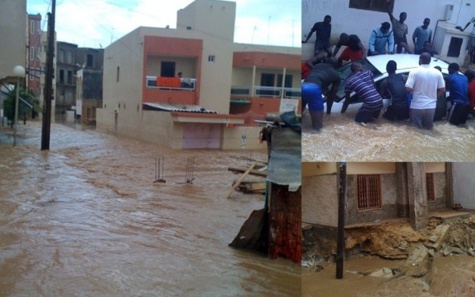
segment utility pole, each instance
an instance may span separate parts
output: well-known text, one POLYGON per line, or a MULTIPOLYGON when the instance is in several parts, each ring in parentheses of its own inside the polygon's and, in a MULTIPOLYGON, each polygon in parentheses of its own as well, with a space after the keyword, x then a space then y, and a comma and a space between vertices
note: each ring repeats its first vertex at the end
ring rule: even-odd
POLYGON ((53 84, 54 70, 53 63, 55 47, 55 20, 56 0, 52 0, 52 12, 48 14, 48 30, 47 34, 48 50, 46 60, 45 86, 44 95, 43 118, 42 127, 41 150, 49 150, 50 142, 51 111, 51 102, 53 98, 53 84))
POLYGON ((338 209, 338 219, 337 246, 336 269, 336 279, 343 279, 344 257, 345 246, 344 231, 345 224, 346 198, 346 180, 347 176, 346 171, 346 162, 341 162, 337 164, 338 168, 338 190, 339 194, 338 209))

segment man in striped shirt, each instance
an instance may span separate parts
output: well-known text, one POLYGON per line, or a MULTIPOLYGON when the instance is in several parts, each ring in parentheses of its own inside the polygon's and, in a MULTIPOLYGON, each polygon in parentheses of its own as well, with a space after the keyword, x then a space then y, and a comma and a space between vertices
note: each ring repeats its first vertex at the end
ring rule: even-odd
POLYGON ((363 104, 355 116, 355 121, 364 125, 378 118, 383 105, 382 98, 374 86, 373 75, 370 70, 364 70, 363 66, 359 63, 356 62, 351 65, 352 74, 348 79, 345 88, 345 101, 341 111, 344 113, 350 102, 350 95, 353 91, 363 102, 363 104))

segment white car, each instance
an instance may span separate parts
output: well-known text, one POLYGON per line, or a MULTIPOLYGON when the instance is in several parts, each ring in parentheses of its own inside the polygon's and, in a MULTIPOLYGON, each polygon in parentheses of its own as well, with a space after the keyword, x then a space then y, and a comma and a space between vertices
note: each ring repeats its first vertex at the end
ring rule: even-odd
MULTIPOLYGON (((390 55, 383 55, 369 56, 366 58, 361 60, 355 61, 361 63, 365 69, 370 70, 373 74, 373 78, 377 89, 379 92, 379 85, 388 75, 386 69, 387 62, 391 60, 395 61, 397 65, 396 73, 399 73, 408 75, 410 71, 418 67, 419 67, 419 55, 411 54, 394 54, 390 55)), ((337 71, 342 79, 334 101, 337 102, 344 101, 345 97, 345 87, 347 78, 351 75, 351 64, 354 62, 350 62, 337 69, 337 71)), ((446 62, 437 58, 433 57, 430 66, 433 67, 437 66, 441 67, 444 76, 448 75, 448 68, 449 64, 446 62)), ((351 100, 350 104, 355 103, 362 103, 354 92, 350 96, 351 100)), ((388 99, 387 97, 382 99, 388 99)))

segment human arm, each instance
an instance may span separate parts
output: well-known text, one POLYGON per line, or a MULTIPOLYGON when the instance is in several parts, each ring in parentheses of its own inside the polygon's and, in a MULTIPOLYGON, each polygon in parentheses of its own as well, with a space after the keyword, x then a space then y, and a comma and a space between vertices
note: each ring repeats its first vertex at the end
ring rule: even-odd
POLYGON ((369 52, 373 54, 373 53, 378 54, 375 51, 376 32, 373 30, 370 36, 369 41, 369 52))
POLYGON ((363 52, 363 56, 362 59, 365 59, 367 55, 364 45, 361 43, 361 40, 358 44, 358 45, 362 51, 363 52))
POLYGON ((437 91, 437 96, 439 96, 445 93, 446 91, 445 87, 441 88, 438 88, 437 91))
POLYGON ((328 94, 328 99, 329 99, 333 102, 334 99, 338 90, 341 80, 338 76, 338 79, 336 79, 333 81, 332 86, 328 94))
POLYGON ((387 79, 385 79, 380 83, 379 94, 382 96, 380 97, 384 97, 386 95, 387 91, 387 79))
POLYGON ((340 41, 335 47, 335 48, 332 54, 333 57, 336 57, 336 55, 339 51, 341 47, 340 41))
POLYGON ((314 24, 314 25, 311 29, 309 33, 307 35, 306 39, 301 42, 303 43, 307 43, 309 39, 310 39, 314 32, 316 32, 316 25, 318 24, 314 24))
POLYGON ((388 43, 388 48, 389 54, 393 54, 394 52, 394 34, 392 30, 389 36, 388 43))
POLYGON ((405 84, 405 88, 407 93, 412 93, 415 82, 414 74, 411 71, 408 76, 405 84))
POLYGON ((412 38, 413 43, 415 47, 416 49, 417 47, 416 39, 418 28, 416 28, 413 33, 412 38))
POLYGON ((394 6, 394 1, 392 0, 388 0, 387 3, 387 11, 390 18, 390 20, 392 23, 393 19, 395 19, 392 13, 394 6))
POLYGON ((449 82, 445 80, 442 74, 443 73, 439 73, 438 81, 437 86, 437 96, 439 96, 445 93, 446 89, 446 86, 448 83, 449 82))

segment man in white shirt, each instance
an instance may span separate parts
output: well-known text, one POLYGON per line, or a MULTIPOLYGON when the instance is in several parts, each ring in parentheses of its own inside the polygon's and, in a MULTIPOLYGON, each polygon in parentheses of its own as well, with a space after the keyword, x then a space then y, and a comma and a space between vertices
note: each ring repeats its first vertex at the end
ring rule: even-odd
POLYGON ((443 94, 445 91, 445 83, 441 72, 429 65, 431 61, 431 57, 429 53, 421 53, 419 60, 419 67, 411 71, 405 85, 407 93, 412 93, 413 98, 410 105, 410 116, 413 123, 420 129, 431 129, 433 126, 433 120, 436 108, 437 96, 443 94))

